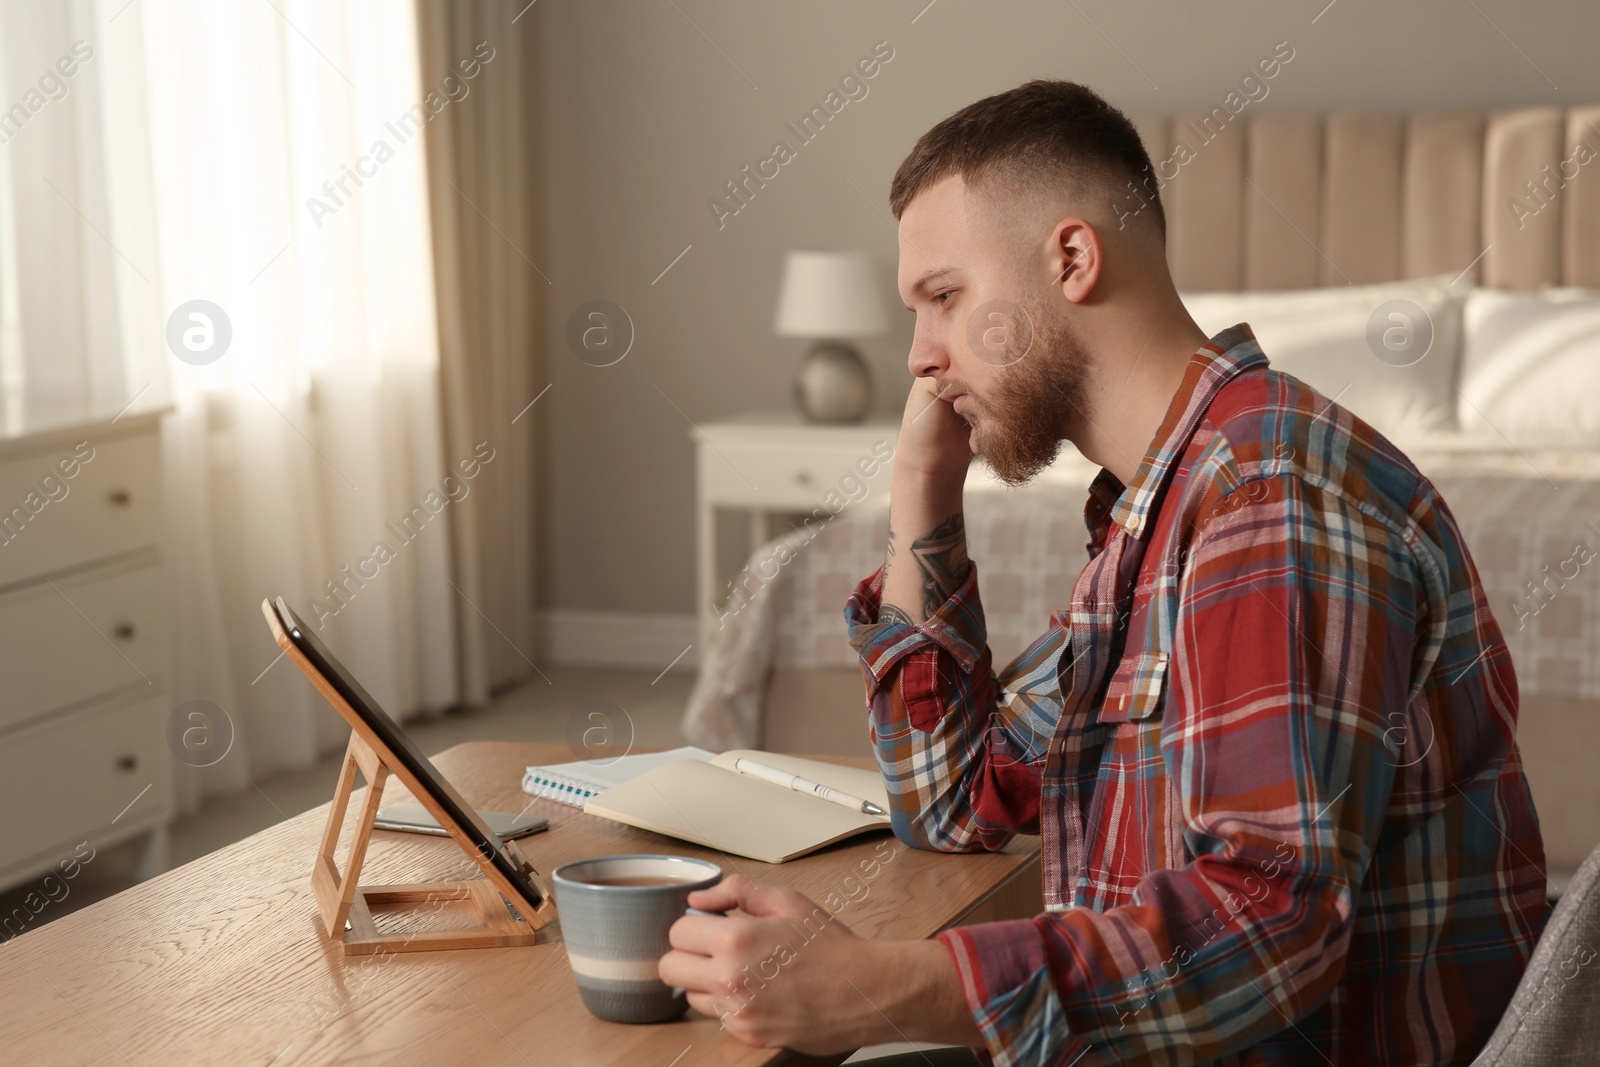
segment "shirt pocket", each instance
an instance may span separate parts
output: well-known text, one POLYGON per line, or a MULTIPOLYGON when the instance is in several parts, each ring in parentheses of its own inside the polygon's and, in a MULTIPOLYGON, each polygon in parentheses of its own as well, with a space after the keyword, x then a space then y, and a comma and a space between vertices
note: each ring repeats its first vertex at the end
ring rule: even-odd
POLYGON ((1166 678, 1170 657, 1166 652, 1142 652, 1122 658, 1113 674, 1097 716, 1099 723, 1119 723, 1140 722, 1159 717, 1166 693, 1166 678))

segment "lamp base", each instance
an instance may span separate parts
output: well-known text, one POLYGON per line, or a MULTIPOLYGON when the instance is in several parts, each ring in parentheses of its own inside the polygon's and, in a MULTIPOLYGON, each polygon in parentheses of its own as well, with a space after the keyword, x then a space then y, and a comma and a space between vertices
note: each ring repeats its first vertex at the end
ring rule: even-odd
POLYGON ((870 407, 872 396, 872 382, 869 370, 859 351, 853 346, 843 342, 823 341, 813 345, 804 358, 794 384, 797 408, 808 421, 816 423, 858 423, 864 419, 870 407))

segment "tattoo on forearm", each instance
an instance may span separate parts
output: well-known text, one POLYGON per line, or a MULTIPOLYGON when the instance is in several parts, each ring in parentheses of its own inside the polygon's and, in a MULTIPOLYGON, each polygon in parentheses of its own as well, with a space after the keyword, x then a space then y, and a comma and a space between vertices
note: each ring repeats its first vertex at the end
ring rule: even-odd
POLYGON ((963 515, 958 511, 942 522, 926 535, 913 541, 910 547, 911 554, 917 561, 923 577, 922 587, 924 615, 932 614, 946 601, 966 577, 969 562, 966 550, 963 515))
MULTIPOLYGON (((888 602, 881 602, 878 617, 878 623, 897 622, 915 626, 915 621, 903 609, 888 602)), ((884 570, 885 588, 889 571, 889 566, 895 555, 895 532, 891 526, 887 533, 887 543, 884 570)))
MULTIPOLYGON (((921 617, 925 618, 933 614, 953 593, 965 578, 970 565, 966 550, 963 514, 959 512, 948 517, 926 535, 912 541, 909 547, 911 557, 916 560, 921 576, 921 617)), ((898 621, 911 625, 917 624, 910 612, 899 606, 885 602, 880 605, 878 622, 898 621)), ((896 559, 896 534, 892 527, 889 531, 885 563, 885 587, 890 566, 896 559)))
POLYGON ((885 603, 880 606, 877 620, 879 623, 898 622, 908 625, 915 625, 915 621, 902 609, 894 605, 885 603))

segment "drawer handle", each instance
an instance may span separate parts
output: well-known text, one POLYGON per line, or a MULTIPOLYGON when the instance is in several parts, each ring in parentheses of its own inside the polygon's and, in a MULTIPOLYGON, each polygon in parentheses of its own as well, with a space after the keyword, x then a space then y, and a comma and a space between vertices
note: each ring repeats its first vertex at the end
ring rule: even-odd
POLYGON ((113 632, 116 637, 121 640, 130 640, 134 638, 136 630, 133 624, 129 623, 119 623, 113 628, 113 632))
POLYGON ((123 755, 116 760, 116 767, 122 771, 132 771, 136 769, 138 765, 138 759, 133 755, 123 755))
POLYGON ((110 502, 115 506, 124 507, 128 506, 131 502, 131 493, 125 489, 116 489, 110 492, 109 497, 110 502))

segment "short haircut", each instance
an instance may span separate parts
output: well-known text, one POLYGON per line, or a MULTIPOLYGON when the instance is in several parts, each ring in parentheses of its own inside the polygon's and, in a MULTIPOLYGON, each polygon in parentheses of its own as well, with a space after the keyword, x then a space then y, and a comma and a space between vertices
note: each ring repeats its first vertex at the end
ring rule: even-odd
POLYGON ((1131 120, 1091 89, 1069 80, 1034 80, 1011 90, 976 101, 926 131, 897 170, 891 186, 890 203, 897 220, 917 194, 948 175, 959 174, 971 185, 997 180, 1018 188, 1048 191, 1052 186, 1083 195, 1102 189, 1108 198, 1136 197, 1145 201, 1159 233, 1165 239, 1165 218, 1151 161, 1131 120))

